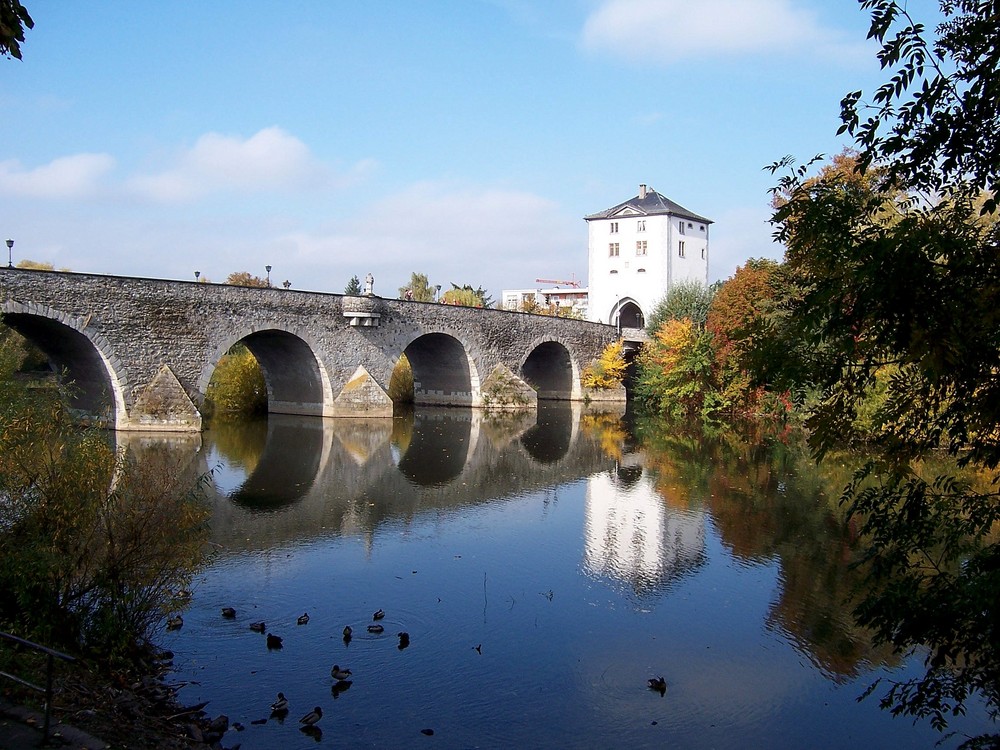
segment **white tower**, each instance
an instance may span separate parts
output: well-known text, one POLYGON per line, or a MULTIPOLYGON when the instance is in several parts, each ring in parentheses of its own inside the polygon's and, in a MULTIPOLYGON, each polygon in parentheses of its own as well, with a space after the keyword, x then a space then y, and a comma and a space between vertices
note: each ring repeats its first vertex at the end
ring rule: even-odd
POLYGON ((649 314, 674 284, 694 280, 708 285, 709 227, 712 221, 691 212, 643 184, 637 196, 604 211, 584 217, 588 224, 589 279, 589 320, 638 328, 643 327, 649 314))

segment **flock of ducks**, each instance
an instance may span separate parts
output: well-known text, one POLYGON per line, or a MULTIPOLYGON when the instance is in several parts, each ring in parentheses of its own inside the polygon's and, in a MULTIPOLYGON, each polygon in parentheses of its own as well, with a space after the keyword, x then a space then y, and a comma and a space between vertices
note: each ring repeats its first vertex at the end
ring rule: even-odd
MULTIPOLYGON (((351 686, 352 671, 335 663, 329 672, 335 682, 331 689, 334 697, 351 686)), ((299 719, 300 729, 309 734, 317 735, 322 732, 317 725, 323 716, 322 708, 318 705, 299 719)), ((266 633, 266 645, 269 650, 281 649, 283 645, 282 637, 267 631, 266 621, 254 621, 249 624, 250 630, 262 634, 266 633)), ((282 720, 289 714, 289 703, 283 692, 278 692, 275 700, 270 706, 270 718, 282 720)), ((385 619, 384 609, 378 609, 372 616, 372 623, 367 626, 367 632, 374 634, 382 634, 386 628, 378 621, 385 619)), ((183 618, 178 614, 167 618, 167 630, 177 630, 183 626, 183 618)), ((398 649, 403 650, 410 645, 410 635, 403 631, 396 634, 399 640, 398 649)), ((222 607, 221 612, 223 619, 236 619, 236 610, 232 607, 222 607)), ((343 642, 348 645, 353 636, 353 628, 348 624, 343 630, 343 642)), ((311 618, 306 611, 296 619, 297 625, 307 625, 311 618)), ((266 719, 251 723, 266 723, 266 719)))
MULTIPOLYGON (((331 691, 335 697, 352 685, 352 671, 335 663, 331 668, 330 677, 335 681, 331 691)), ((322 707, 316 706, 299 719, 300 729, 304 732, 315 735, 321 734, 321 730, 317 725, 323 717, 322 707)), ((281 637, 267 631, 265 621, 250 622, 249 627, 253 632, 266 633, 266 645, 269 650, 281 649, 283 641, 281 637)), ((283 692, 278 692, 275 700, 270 706, 271 718, 282 720, 289 714, 289 703, 283 692)), ((374 634, 382 634, 386 628, 378 621, 385 619, 385 612, 381 608, 372 614, 372 623, 367 626, 367 632, 374 634)), ((666 680, 661 676, 647 679, 648 688, 664 696, 667 689, 666 680)), ((183 626, 183 618, 179 614, 167 618, 167 630, 176 630, 183 626)), ((396 634, 399 640, 398 649, 402 651, 410 645, 410 636, 406 631, 402 631, 396 634)), ((236 619, 236 610, 231 607, 223 607, 221 612, 224 619, 236 619)), ((343 630, 343 642, 348 645, 353 636, 353 628, 348 624, 343 630)), ((306 611, 296 619, 297 625, 306 625, 311 619, 306 611)), ((481 654, 481 644, 474 648, 481 654)), ((433 730, 422 730, 426 734, 433 730)), ((261 724, 267 720, 259 720, 261 724)))

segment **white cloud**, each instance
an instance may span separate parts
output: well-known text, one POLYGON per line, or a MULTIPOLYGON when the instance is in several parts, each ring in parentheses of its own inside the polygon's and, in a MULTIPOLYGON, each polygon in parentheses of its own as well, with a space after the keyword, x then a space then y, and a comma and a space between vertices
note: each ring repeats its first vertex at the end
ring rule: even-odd
POLYGON ((316 268, 336 268, 344 278, 340 289, 353 273, 362 278, 369 270, 376 276, 376 294, 394 296, 397 288, 408 281, 411 272, 426 273, 432 282, 450 289, 450 283, 483 285, 497 298, 501 288, 532 286, 536 277, 563 277, 571 273, 586 278, 586 246, 580 242, 585 235, 579 217, 565 215, 558 204, 534 194, 521 191, 442 182, 421 182, 379 200, 357 216, 324 231, 299 233, 286 237, 297 250, 289 254, 293 261, 316 268))
POLYGON ((115 167, 115 159, 107 154, 84 153, 57 158, 45 165, 26 170, 17 160, 0 161, 0 194, 25 197, 48 199, 85 198, 92 195, 101 187, 103 178, 115 167))
POLYGON ((815 14, 801 7, 801 3, 794 0, 605 0, 586 20, 582 34, 582 43, 587 50, 609 53, 629 60, 667 64, 690 58, 704 59, 721 56, 807 49, 821 55, 837 54, 842 51, 834 33, 822 27, 815 14))
MULTIPOLYGON (((268 127, 246 139, 214 133, 203 134, 191 148, 179 154, 176 166, 155 174, 136 176, 130 182, 131 188, 140 194, 160 201, 173 202, 191 200, 218 191, 244 193, 328 187, 337 183, 330 169, 318 161, 303 142, 278 127, 268 127)), ((354 171, 363 171, 368 165, 363 161, 354 171)))

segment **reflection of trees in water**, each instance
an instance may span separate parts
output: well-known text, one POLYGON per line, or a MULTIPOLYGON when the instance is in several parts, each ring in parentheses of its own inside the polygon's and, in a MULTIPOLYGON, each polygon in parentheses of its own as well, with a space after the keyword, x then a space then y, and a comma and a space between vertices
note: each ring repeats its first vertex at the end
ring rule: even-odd
POLYGON ((755 563, 779 562, 781 588, 770 614, 771 625, 787 634, 820 668, 836 679, 850 679, 869 665, 892 660, 889 650, 872 648, 868 634, 855 624, 851 607, 862 572, 852 566, 858 553, 854 529, 846 523, 838 501, 843 482, 852 469, 845 462, 834 475, 821 473, 808 455, 805 445, 794 440, 787 444, 760 434, 725 431, 712 436, 666 431, 648 422, 642 427, 646 464, 659 475, 658 485, 666 498, 706 504, 723 541, 736 557, 755 563))
POLYGON ((254 471, 264 451, 267 440, 268 419, 236 420, 214 419, 209 424, 207 437, 221 455, 232 465, 242 468, 249 474, 254 471))

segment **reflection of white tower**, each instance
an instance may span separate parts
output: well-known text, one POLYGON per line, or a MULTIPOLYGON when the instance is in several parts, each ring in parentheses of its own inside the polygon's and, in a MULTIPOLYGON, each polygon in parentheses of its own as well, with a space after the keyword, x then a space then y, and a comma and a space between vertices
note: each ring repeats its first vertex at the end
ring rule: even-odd
POLYGON ((657 491, 651 477, 636 465, 588 477, 586 501, 584 568, 588 575, 613 579, 627 583, 640 597, 661 590, 672 580, 700 566, 705 558, 705 520, 703 512, 679 510, 669 507, 657 491))

